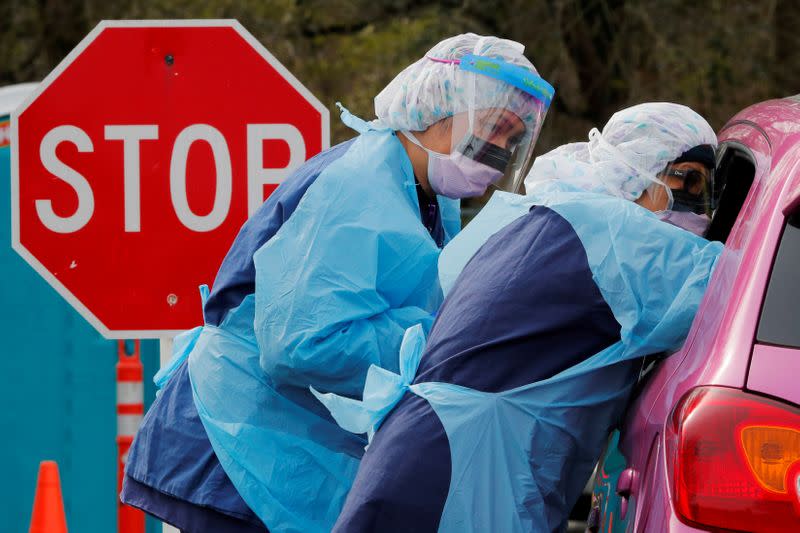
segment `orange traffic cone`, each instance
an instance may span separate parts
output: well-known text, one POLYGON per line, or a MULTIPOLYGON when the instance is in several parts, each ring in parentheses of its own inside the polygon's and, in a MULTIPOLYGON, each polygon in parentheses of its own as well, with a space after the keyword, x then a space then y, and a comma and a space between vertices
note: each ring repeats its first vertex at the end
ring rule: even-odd
POLYGON ((66 519, 64 509, 58 469, 56 461, 41 461, 39 470, 29 533, 67 533, 66 519))

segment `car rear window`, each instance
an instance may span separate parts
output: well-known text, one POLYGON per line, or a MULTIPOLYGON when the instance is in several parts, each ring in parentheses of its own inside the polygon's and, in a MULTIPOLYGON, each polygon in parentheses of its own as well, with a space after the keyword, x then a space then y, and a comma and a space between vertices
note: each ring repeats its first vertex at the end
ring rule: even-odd
POLYGON ((757 333, 757 341, 764 343, 795 347, 800 347, 800 282, 797 275, 800 270, 800 214, 796 213, 790 217, 785 226, 771 275, 757 333))

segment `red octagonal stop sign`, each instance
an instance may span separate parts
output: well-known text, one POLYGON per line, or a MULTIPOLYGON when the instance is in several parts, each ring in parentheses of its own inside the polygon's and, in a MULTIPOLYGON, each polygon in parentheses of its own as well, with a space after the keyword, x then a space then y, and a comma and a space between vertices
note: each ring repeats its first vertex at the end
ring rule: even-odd
POLYGON ((236 21, 122 21, 101 23, 70 53, 12 118, 12 245, 34 268, 107 338, 166 336, 202 323, 198 285, 212 282, 219 264, 243 222, 294 168, 329 145, 328 110, 236 21))

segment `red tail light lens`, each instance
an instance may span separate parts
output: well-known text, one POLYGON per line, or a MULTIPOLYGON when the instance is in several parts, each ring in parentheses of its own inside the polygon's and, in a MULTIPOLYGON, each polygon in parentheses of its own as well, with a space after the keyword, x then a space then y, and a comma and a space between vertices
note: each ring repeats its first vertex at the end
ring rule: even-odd
POLYGON ((678 514, 685 520, 704 526, 754 532, 800 532, 800 409, 738 390, 716 387, 704 387, 690 391, 678 404, 667 426, 666 438, 674 505, 678 514))

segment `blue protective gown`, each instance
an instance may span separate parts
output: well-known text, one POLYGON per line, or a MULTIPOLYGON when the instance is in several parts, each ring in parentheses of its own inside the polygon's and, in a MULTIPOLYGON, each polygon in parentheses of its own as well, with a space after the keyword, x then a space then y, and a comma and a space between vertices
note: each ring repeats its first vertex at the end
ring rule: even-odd
MULTIPOLYGON (((397 149, 401 145, 390 131, 371 131, 345 111, 343 120, 365 135, 332 148, 310 160, 284 182, 242 229, 221 266, 210 295, 204 293, 205 326, 176 337, 174 358, 155 378, 162 391, 147 414, 130 451, 122 499, 188 531, 219 530, 263 530, 262 524, 233 485, 226 470, 238 473, 237 465, 230 466, 228 449, 222 447, 221 462, 210 441, 226 443, 213 424, 223 416, 241 416, 242 405, 198 404, 213 426, 208 435, 197 411, 186 359, 197 350, 195 370, 202 384, 206 379, 202 374, 206 357, 212 364, 247 369, 245 376, 222 367, 221 374, 235 381, 216 380, 202 391, 218 386, 225 392, 246 390, 253 395, 235 401, 254 401, 250 412, 265 415, 256 421, 273 427, 256 433, 270 439, 290 426, 296 429, 294 440, 310 434, 309 440, 321 444, 327 453, 361 457, 364 441, 330 425, 330 416, 314 401, 307 401, 307 389, 285 388, 275 398, 253 390, 263 385, 271 388, 275 384, 259 367, 259 356, 252 351, 257 342, 253 329, 256 276, 255 252, 274 237, 293 216, 302 202, 302 211, 293 224, 310 220, 322 227, 334 224, 342 209, 362 210, 337 199, 328 189, 307 196, 307 191, 334 163, 345 156, 360 169, 348 176, 349 195, 360 195, 370 182, 369 167, 379 167, 387 185, 392 174, 402 186, 403 195, 382 188, 382 206, 386 211, 399 210, 405 215, 391 220, 410 224, 408 228, 394 228, 389 220, 373 231, 393 230, 398 240, 386 239, 389 248, 420 267, 420 277, 409 276, 408 283, 421 283, 432 267, 435 272, 439 246, 460 228, 458 202, 442 197, 430 204, 408 180, 410 164, 397 149), (323 420, 317 420, 302 408, 294 419, 295 400, 317 412, 323 420), (222 363, 217 352, 222 343, 229 348, 222 363), (349 153, 365 142, 374 149, 349 153), (412 257, 419 248, 427 254, 417 260, 412 257), (409 234, 425 241, 422 247, 409 238, 409 234), (416 208, 416 218, 406 216, 416 208), (413 244, 404 253, 402 245, 413 244), (231 342, 210 339, 236 339, 231 342)), ((306 256, 310 247, 319 246, 330 228, 324 227, 317 237, 299 234, 294 237, 296 256, 306 256)), ((408 291, 426 295, 423 299, 437 302, 442 298, 435 282, 426 287, 410 287, 408 291)), ((317 478, 326 479, 322 471, 295 472, 297 487, 306 482, 311 487, 317 478)), ((286 464, 292 464, 293 456, 307 452, 313 445, 300 443, 285 454, 286 464)), ((242 436, 237 439, 236 447, 253 446, 256 454, 273 453, 242 436)), ((377 291, 400 291, 397 277, 373 288, 377 291)), ((270 506, 297 512, 297 501, 271 501, 270 506)), ((291 517, 284 526, 274 521, 273 531, 293 530, 291 517)), ((317 520, 307 501, 302 503, 310 524, 317 520)), ((392 265, 384 245, 380 254, 381 266, 392 265)), ((316 314, 317 325, 322 329, 331 318, 316 314)), ((387 309, 387 316, 403 312, 402 307, 387 309)), ((282 255, 290 247, 291 236, 283 245, 282 255)), ((281 483, 274 476, 264 484, 281 483)), ((297 323, 309 328, 306 317, 297 323)), ((238 431, 231 424, 224 431, 238 431)), ((365 232, 373 221, 365 220, 365 232)), ((347 241, 347 231, 338 233, 347 241)), ((348 195, 346 187, 338 195, 348 195)))
POLYGON ((569 513, 600 454, 612 425, 619 419, 638 373, 640 357, 677 348, 684 340, 722 247, 662 222, 646 210, 628 201, 572 189, 556 182, 527 197, 499 193, 441 255, 440 271, 455 281, 441 309, 426 346, 422 327, 409 328, 401 347, 400 373, 371 368, 361 402, 329 394, 318 394, 340 424, 349 430, 374 434, 334 531, 549 532, 563 530, 569 513))
MULTIPOLYGON (((121 498, 124 503, 141 509, 188 532, 211 531, 265 531, 263 524, 241 498, 219 462, 203 427, 194 403, 186 358, 193 348, 200 330, 198 328, 177 337, 174 344, 175 358, 154 377, 160 393, 144 418, 129 453, 121 498)), ((351 140, 328 149, 308 161, 283 182, 251 218, 243 226, 222 263, 214 283, 214 291, 203 295, 203 310, 206 322, 219 326, 230 310, 237 307, 255 289, 255 267, 251 257, 289 218, 310 186, 324 169, 347 152, 355 140, 351 140)))
MULTIPOLYGON (((362 133, 343 155, 325 167, 308 188, 290 218, 254 253, 255 291, 225 315, 219 326, 208 322, 196 335, 189 357, 189 372, 196 408, 219 462, 245 502, 272 531, 313 532, 330 530, 338 515, 364 450, 365 439, 341 429, 308 390, 309 385, 359 397, 370 364, 398 371, 398 349, 405 330, 416 323, 429 328, 442 299, 437 266, 440 247, 422 222, 416 185, 408 156, 393 131, 374 130, 345 112, 343 118, 362 133)), ((458 201, 438 197, 445 240, 459 231, 458 201)))

